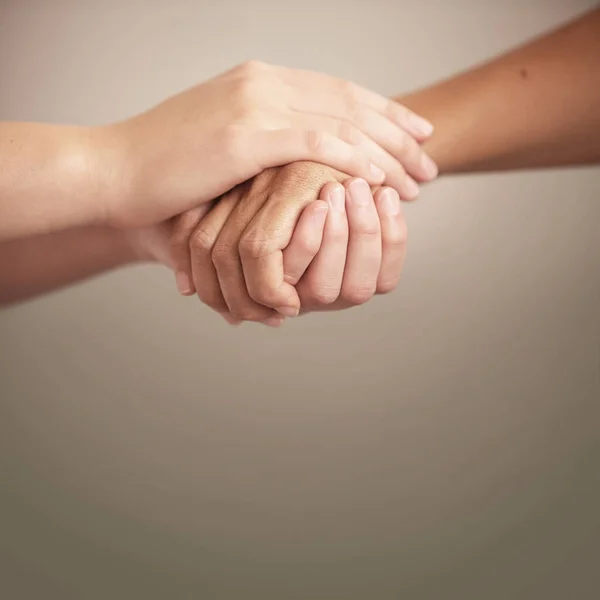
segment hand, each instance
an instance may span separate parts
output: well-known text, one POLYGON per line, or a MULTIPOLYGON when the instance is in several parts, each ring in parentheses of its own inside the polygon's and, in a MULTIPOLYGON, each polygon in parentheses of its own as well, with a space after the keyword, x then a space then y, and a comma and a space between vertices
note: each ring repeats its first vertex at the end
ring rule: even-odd
POLYGON ((350 201, 346 221, 343 181, 352 192, 361 186, 342 173, 313 163, 295 163, 279 169, 270 169, 223 197, 205 218, 189 214, 177 221, 171 239, 173 259, 177 269, 180 292, 188 294, 197 292, 201 300, 223 315, 229 315, 235 319, 276 323, 278 315, 270 308, 277 308, 281 316, 298 314, 300 308, 319 309, 332 304, 336 308, 362 303, 374 293, 388 291, 396 285, 402 267, 405 226, 400 211, 390 220, 384 208, 391 193, 394 205, 395 190, 383 189, 376 191, 377 211, 372 203, 370 191, 367 206, 357 206, 350 201), (299 221, 301 211, 321 193, 322 200, 307 208, 299 221), (342 194, 341 202, 331 185, 324 188, 325 184, 337 184, 342 194), (324 244, 319 251, 318 243, 325 223, 324 244), (304 272, 318 250, 318 257, 302 278, 304 272), (303 301, 293 287, 302 277, 299 286, 303 301), (377 218, 378 210, 382 215, 381 230, 377 218), (344 269, 347 246, 349 263, 344 269), (314 235, 308 236, 309 230, 316 231, 314 235), (384 238, 382 255, 381 231, 384 238))
POLYGON ((111 226, 138 227, 154 224, 203 204, 268 168, 300 160, 309 160, 330 165, 375 184, 383 183, 384 178, 408 198, 415 197, 417 188, 413 177, 424 180, 435 176, 435 166, 417 144, 431 133, 431 125, 396 103, 356 85, 321 74, 249 62, 166 101, 148 112, 123 122, 96 130, 97 152, 103 155, 105 186, 113 190, 106 202, 106 220, 111 226))
POLYGON ((399 282, 406 255, 407 229, 398 194, 394 189, 387 187, 378 188, 372 193, 364 180, 348 179, 343 184, 329 183, 322 190, 318 199, 305 208, 288 246, 283 253, 285 280, 295 286, 301 302, 301 314, 316 311, 342 310, 365 303, 375 295, 386 294, 394 290, 399 282), (321 202, 327 202, 329 208, 325 222, 319 226, 318 212, 321 202))

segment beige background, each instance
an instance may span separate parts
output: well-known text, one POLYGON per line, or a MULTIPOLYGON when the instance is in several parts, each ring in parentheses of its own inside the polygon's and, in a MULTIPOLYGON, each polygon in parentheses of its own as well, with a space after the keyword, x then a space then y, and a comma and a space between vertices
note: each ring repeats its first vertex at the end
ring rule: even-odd
MULTIPOLYGON (((405 277, 397 293, 346 313, 303 317, 278 332, 250 325, 231 330, 196 301, 178 298, 170 274, 154 266, 123 271, 0 314, 0 597, 8 599, 374 599, 592 599, 600 594, 600 235, 600 171, 590 170, 448 179, 428 188, 421 202, 409 207, 410 248, 405 277)), ((318 2, 159 0, 0 0, 0 118, 98 123, 126 116, 249 57, 316 69, 351 78, 387 94, 409 90, 488 57, 595 4, 584 0, 475 1, 436 2, 389 0, 318 2)))

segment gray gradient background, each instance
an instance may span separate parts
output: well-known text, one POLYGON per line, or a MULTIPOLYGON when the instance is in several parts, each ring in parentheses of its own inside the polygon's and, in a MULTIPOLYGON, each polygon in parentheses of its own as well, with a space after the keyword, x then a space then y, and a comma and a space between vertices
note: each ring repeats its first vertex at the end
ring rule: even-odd
MULTIPOLYGON (((0 597, 8 599, 374 599, 592 599, 600 594, 600 356, 600 172, 589 169, 447 179, 427 189, 421 201, 407 208, 411 240, 405 275, 398 292, 350 312, 301 318, 276 331, 250 325, 231 330, 196 301, 178 297, 170 274, 154 266, 125 270, 0 314, 0 597)), ((495 54, 595 4, 584 0, 417 2, 387 0, 289 3, 272 1, 84 1, 0 0, 1 118, 96 123, 124 117, 247 58, 318 69, 355 80, 387 94, 410 90, 495 54)))

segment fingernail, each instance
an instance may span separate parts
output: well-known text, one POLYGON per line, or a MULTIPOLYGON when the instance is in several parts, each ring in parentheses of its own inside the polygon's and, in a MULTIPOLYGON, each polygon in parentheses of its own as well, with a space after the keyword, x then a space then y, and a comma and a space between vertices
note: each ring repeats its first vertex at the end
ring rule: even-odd
POLYGON ((396 216, 400 211, 400 201, 397 192, 391 189, 386 189, 382 194, 382 207, 385 213, 390 216, 396 216))
POLYGON ((385 172, 377 166, 376 165, 371 163, 370 168, 370 170, 372 175, 375 179, 383 181, 385 178, 385 172))
POLYGON ((434 131, 434 127, 431 122, 418 115, 414 113, 410 113, 409 118, 409 122, 411 127, 414 131, 416 133, 423 136, 430 137, 434 131))
POLYGON ((179 293, 183 295, 189 295, 193 293, 190 280, 185 272, 180 271, 176 273, 176 283, 179 293))
POLYGON ((289 306, 284 306, 286 307, 280 307, 276 309, 277 312, 281 315, 282 315, 286 317, 295 317, 299 314, 299 310, 298 308, 289 306))
POLYGON ((405 186, 406 200, 412 200, 416 199, 419 195, 420 189, 417 183, 411 178, 407 176, 405 186))
POLYGON ((370 187, 365 181, 361 179, 357 179, 352 182, 349 186, 350 197, 354 204, 358 206, 367 206, 370 202, 372 198, 371 193, 370 187))
POLYGON ((431 180, 438 176, 438 168, 436 164, 427 154, 423 154, 421 158, 421 166, 423 170, 426 177, 431 180))
POLYGON ((264 324, 270 327, 277 328, 281 326, 284 321, 284 318, 280 316, 273 316, 264 320, 263 323, 264 324))
POLYGON ((337 186, 329 195, 330 202, 333 208, 338 212, 343 213, 345 209, 345 189, 341 186, 337 186))

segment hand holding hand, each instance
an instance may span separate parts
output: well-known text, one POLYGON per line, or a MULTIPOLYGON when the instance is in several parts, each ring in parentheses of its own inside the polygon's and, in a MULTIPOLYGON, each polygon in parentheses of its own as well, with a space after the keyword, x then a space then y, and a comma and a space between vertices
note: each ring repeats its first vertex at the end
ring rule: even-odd
POLYGON ((391 291, 398 282, 404 258, 406 229, 397 192, 390 188, 375 189, 375 204, 367 183, 324 166, 311 163, 295 163, 279 169, 270 169, 224 196, 206 216, 190 213, 177 220, 171 236, 172 256, 177 271, 180 291, 191 295, 195 290, 202 301, 229 319, 258 321, 273 325, 280 323, 282 315, 293 315, 312 310, 339 309, 363 303, 374 294, 391 291))
POLYGON ((151 110, 124 122, 98 129, 98 153, 102 155, 103 172, 113 191, 106 203, 106 219, 111 226, 138 227, 154 224, 208 202, 269 167, 305 160, 323 163, 377 185, 387 181, 408 199, 416 196, 416 184, 413 178, 428 179, 435 175, 435 167, 422 151, 417 140, 426 138, 431 128, 427 122, 396 103, 356 85, 321 74, 249 62, 168 100, 151 110))

